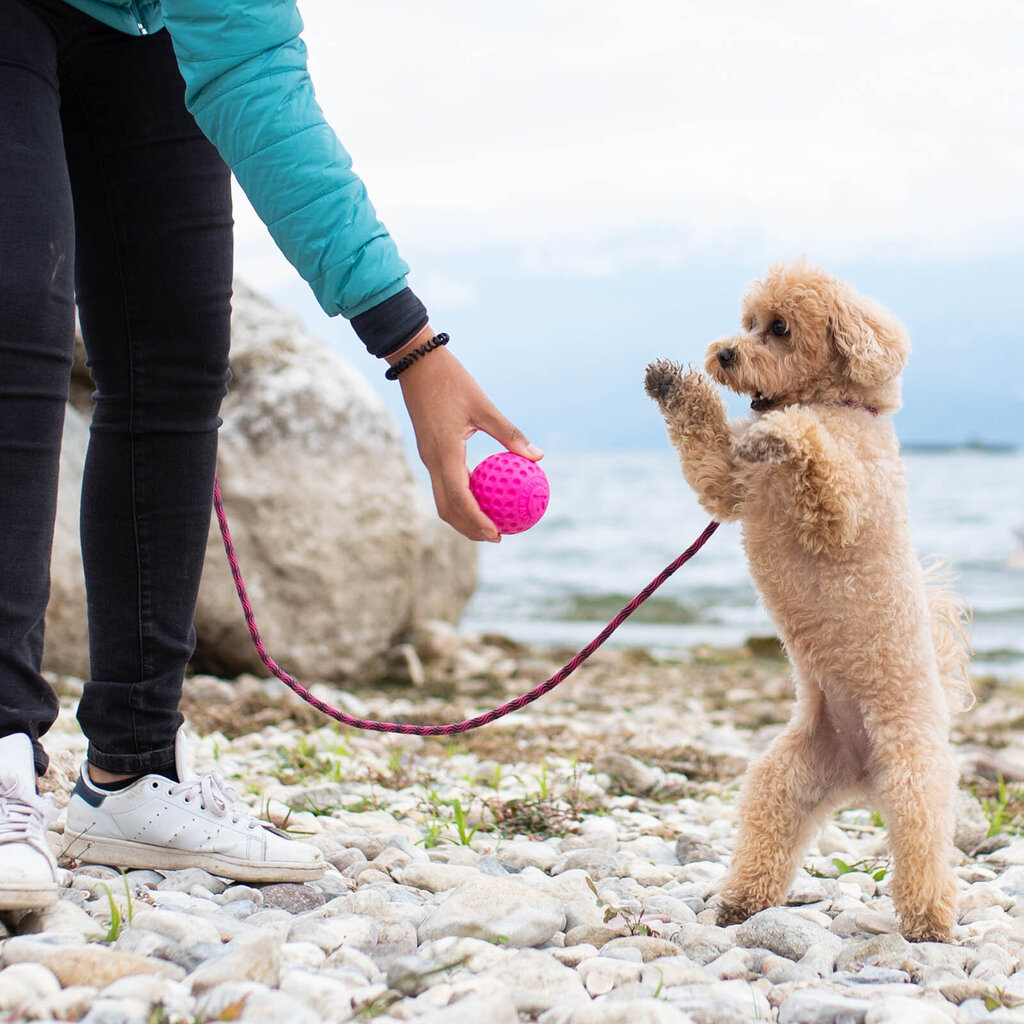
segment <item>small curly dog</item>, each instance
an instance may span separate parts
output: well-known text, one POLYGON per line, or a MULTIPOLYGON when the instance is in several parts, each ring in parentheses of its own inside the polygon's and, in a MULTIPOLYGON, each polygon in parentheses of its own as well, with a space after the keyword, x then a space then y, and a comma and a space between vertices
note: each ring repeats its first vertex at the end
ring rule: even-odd
POLYGON ((669 439, 680 455, 683 473, 705 510, 720 521, 740 521, 752 575, 793 664, 798 697, 790 723, 742 781, 737 849, 722 884, 717 922, 730 925, 783 900, 812 838, 828 811, 865 792, 884 813, 894 864, 891 892, 904 936, 913 941, 948 941, 956 918, 957 881, 951 869, 952 803, 958 776, 948 741, 951 712, 968 703, 966 614, 942 566, 923 567, 909 534, 906 484, 890 414, 900 407, 900 374, 910 349, 907 334, 888 312, 844 283, 803 263, 773 268, 747 292, 742 305, 742 332, 710 345, 705 363, 709 376, 734 392, 751 396, 751 416, 730 423, 722 397, 707 376, 664 359, 648 365, 645 384, 667 422, 669 439))

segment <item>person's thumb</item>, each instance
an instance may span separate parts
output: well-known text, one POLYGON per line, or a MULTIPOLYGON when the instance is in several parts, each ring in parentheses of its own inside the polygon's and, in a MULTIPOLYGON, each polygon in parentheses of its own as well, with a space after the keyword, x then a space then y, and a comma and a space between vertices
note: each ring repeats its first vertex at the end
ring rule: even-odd
POLYGON ((544 455, 544 451, 528 440, 522 432, 509 421, 502 417, 492 424, 493 429, 488 430, 492 437, 504 446, 509 451, 533 461, 539 461, 544 455))

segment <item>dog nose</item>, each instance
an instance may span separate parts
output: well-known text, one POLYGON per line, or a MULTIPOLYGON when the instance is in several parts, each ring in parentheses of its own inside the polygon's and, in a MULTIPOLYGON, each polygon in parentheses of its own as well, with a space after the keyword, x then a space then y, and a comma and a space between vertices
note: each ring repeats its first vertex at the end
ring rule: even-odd
POLYGON ((736 351, 732 348, 722 348, 717 353, 717 358, 720 365, 723 369, 727 369, 736 363, 736 351))

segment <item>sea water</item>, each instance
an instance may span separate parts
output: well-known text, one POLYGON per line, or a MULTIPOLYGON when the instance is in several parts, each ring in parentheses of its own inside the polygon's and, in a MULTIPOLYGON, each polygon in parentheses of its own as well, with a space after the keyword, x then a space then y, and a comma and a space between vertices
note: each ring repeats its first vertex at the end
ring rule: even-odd
MULTIPOLYGON (((551 484, 551 501, 546 517, 528 533, 503 538, 501 545, 480 545, 480 583, 460 626, 471 633, 495 632, 528 643, 582 647, 636 594, 697 537, 708 521, 682 477, 674 451, 549 454, 542 463, 551 484)), ((920 555, 949 556, 959 577, 956 585, 973 609, 974 673, 1024 679, 1024 451, 959 450, 903 452, 910 499, 910 523, 920 555)), ((701 645, 728 647, 776 632, 751 585, 737 524, 727 524, 607 641, 610 645, 642 647, 667 657, 701 645)))

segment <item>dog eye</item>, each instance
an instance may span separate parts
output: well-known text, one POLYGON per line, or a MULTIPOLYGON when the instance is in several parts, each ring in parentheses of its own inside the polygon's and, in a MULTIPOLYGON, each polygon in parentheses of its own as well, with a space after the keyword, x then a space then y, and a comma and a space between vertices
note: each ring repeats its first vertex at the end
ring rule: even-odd
POLYGON ((771 333, 776 337, 785 337, 789 332, 788 327, 785 321, 781 318, 777 318, 771 323, 770 328, 771 333))

